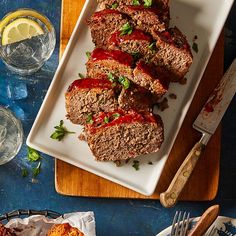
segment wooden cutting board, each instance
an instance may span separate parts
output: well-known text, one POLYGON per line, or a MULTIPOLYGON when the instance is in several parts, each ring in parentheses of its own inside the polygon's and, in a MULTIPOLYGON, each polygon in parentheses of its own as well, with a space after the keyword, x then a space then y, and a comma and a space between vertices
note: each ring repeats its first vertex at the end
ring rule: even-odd
MULTIPOLYGON (((222 76, 223 72, 223 61, 224 55, 223 46, 223 33, 219 39, 213 54, 206 70, 204 76, 193 101, 167 161, 155 192, 152 196, 147 197, 97 176, 59 160, 55 161, 55 179, 56 191, 61 194, 66 195, 91 197, 128 198, 153 199, 159 199, 159 194, 166 189, 180 165, 192 147, 199 137, 199 133, 192 129, 192 124, 211 92, 222 76)), ((210 141, 193 174, 182 194, 181 200, 201 201, 206 200, 212 200, 216 195, 218 187, 220 155, 220 139, 221 133, 219 127, 217 131, 210 141)), ((62 0, 62 13, 60 51, 62 55, 85 1, 83 0, 78 1, 72 0, 62 0)))

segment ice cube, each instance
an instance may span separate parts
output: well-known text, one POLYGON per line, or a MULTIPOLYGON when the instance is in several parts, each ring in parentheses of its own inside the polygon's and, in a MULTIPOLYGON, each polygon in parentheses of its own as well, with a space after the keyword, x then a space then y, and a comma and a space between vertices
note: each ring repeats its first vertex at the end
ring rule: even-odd
POLYGON ((25 83, 21 82, 18 82, 14 83, 12 82, 7 85, 7 93, 8 97, 12 100, 17 100, 24 99, 28 96, 27 85, 25 83))

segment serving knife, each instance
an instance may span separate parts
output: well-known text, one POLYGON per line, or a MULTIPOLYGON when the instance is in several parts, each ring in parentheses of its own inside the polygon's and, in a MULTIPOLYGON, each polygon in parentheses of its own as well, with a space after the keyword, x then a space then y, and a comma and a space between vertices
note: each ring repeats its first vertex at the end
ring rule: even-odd
POLYGON ((220 82, 211 95, 193 124, 193 128, 202 133, 201 139, 197 142, 187 156, 178 170, 166 191, 160 194, 160 200, 161 204, 165 207, 171 207, 175 205, 194 168, 209 140, 216 130, 220 122, 230 103, 233 98, 236 91, 236 59, 235 59, 225 74, 220 82))

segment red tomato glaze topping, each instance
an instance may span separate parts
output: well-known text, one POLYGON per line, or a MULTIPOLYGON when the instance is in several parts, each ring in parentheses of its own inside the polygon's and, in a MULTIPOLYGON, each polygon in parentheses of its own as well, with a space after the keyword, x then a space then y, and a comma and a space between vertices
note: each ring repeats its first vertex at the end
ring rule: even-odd
POLYGON ((105 9, 101 11, 99 11, 94 13, 93 17, 96 18, 100 18, 106 15, 111 14, 123 14, 117 10, 111 9, 105 9))
POLYGON ((149 42, 153 41, 152 40, 151 36, 150 36, 146 34, 141 30, 134 30, 131 34, 123 35, 121 37, 121 31, 117 31, 110 36, 109 42, 114 45, 119 46, 119 44, 125 41, 136 40, 144 40, 149 42))
POLYGON ((94 61, 103 60, 115 60, 122 64, 129 66, 132 66, 133 62, 133 60, 132 56, 127 53, 117 50, 106 50, 99 48, 98 48, 94 50, 91 55, 91 59, 94 61))
POLYGON ((95 133, 101 129, 102 128, 104 128, 122 124, 128 124, 136 122, 143 123, 155 123, 157 122, 156 117, 152 113, 146 112, 138 112, 131 110, 133 111, 126 112, 122 110, 117 110, 112 112, 106 113, 101 113, 93 118, 93 124, 89 124, 86 126, 90 128, 89 129, 91 133, 95 133))
POLYGON ((107 79, 97 79, 89 78, 85 78, 83 79, 79 79, 74 81, 70 86, 68 90, 69 91, 70 91, 74 88, 81 89, 92 88, 96 88, 111 89, 112 87, 112 83, 107 79))

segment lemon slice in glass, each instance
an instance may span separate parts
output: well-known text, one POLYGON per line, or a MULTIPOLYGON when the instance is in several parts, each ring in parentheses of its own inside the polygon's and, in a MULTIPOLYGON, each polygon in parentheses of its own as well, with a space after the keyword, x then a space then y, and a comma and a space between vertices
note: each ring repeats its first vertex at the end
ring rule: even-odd
POLYGON ((26 18, 18 18, 5 27, 5 28, 2 34, 2 45, 5 45, 21 41, 44 33, 44 32, 40 25, 36 22, 30 19, 26 18))

